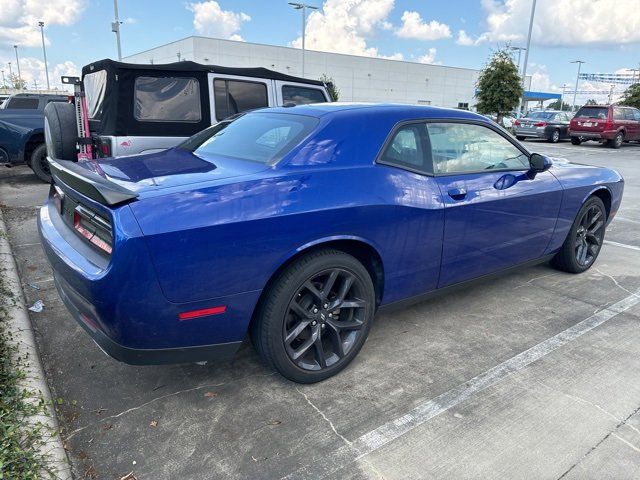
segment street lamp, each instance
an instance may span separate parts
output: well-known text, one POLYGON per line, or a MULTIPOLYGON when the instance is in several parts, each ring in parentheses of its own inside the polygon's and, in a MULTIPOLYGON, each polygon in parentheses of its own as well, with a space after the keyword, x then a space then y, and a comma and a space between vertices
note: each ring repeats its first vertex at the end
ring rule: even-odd
POLYGON ((116 35, 118 58, 120 62, 122 59, 121 47, 120 30, 120 26, 122 22, 120 22, 118 12, 118 4, 117 0, 114 0, 114 8, 115 20, 111 23, 112 30, 116 35))
MULTIPOLYGON (((536 0, 533 0, 528 33, 526 49, 525 50, 525 56, 522 77, 522 82, 523 92, 525 87, 526 75, 531 40, 533 24, 535 14, 536 4, 536 0)), ((520 99, 518 107, 518 115, 521 109, 524 97, 524 93, 523 93, 523 97, 520 99)))
POLYGON ((12 62, 10 61, 8 62, 9 70, 9 71, 10 80, 13 74, 12 71, 12 66, 11 68, 12 62))
POLYGON ((506 47, 510 50, 514 51, 518 51, 518 60, 517 64, 518 70, 518 74, 520 71, 520 67, 521 55, 522 51, 527 50, 525 47, 517 47, 509 45, 506 47))
POLYGON ((15 52, 17 65, 18 74, 18 78, 20 90, 22 89, 22 82, 20 68, 18 53, 18 46, 16 45, 14 45, 15 52))
POLYGON ((306 76, 305 75, 305 50, 306 16, 306 9, 317 10, 319 8, 314 6, 302 3, 288 2, 292 7, 297 10, 302 10, 302 77, 306 76))
POLYGON ((4 70, 0 70, 2 74, 2 82, 3 88, 6 88, 5 73, 5 71, 4 70))
POLYGON ((578 69, 577 73, 575 86, 572 104, 572 108, 571 111, 573 112, 575 108, 576 96, 578 88, 579 77, 581 68, 581 65, 587 62, 580 60, 576 60, 569 63, 577 63, 578 65, 578 69))
POLYGON ((40 26, 41 32, 42 41, 43 53, 45 68, 46 77, 47 85, 47 90, 50 90, 50 86, 49 79, 46 52, 44 34, 43 30, 45 25, 43 21, 39 21, 38 24, 40 26))
POLYGON ((564 83, 562 86, 562 91, 560 101, 560 110, 563 111, 563 100, 565 92, 566 87, 571 86, 568 84, 564 83))

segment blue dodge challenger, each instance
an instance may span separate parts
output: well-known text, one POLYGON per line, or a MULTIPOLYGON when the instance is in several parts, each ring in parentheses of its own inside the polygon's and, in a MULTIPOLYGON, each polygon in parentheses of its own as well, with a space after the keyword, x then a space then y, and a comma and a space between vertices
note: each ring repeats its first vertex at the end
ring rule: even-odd
POLYGON ((38 223, 43 246, 54 271, 56 288, 72 315, 107 354, 132 365, 202 361, 232 356, 248 333, 264 362, 294 382, 312 383, 332 376, 348 365, 362 348, 378 309, 407 304, 513 267, 548 261, 561 270, 579 274, 593 265, 602 246, 605 230, 620 206, 624 180, 613 170, 552 160, 528 151, 505 131, 482 116, 463 111, 421 106, 346 104, 335 103, 259 110, 216 125, 163 153, 74 163, 50 158, 53 180, 48 200, 40 211, 38 223))

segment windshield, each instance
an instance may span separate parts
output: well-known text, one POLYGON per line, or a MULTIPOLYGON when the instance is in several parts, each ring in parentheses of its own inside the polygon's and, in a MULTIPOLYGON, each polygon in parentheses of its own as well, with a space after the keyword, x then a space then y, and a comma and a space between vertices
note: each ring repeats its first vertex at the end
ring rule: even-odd
POLYGON ((224 128, 218 130, 192 150, 196 155, 205 159, 209 157, 222 156, 269 164, 275 163, 287 153, 314 129, 318 122, 316 118, 301 115, 272 113, 250 113, 237 119, 224 128))
POLYGON ((531 119, 542 120, 548 120, 552 119, 555 114, 554 112, 533 112, 527 117, 531 119))
POLYGON ((607 119, 608 115, 608 107, 582 107, 575 116, 577 118, 588 118, 607 119))

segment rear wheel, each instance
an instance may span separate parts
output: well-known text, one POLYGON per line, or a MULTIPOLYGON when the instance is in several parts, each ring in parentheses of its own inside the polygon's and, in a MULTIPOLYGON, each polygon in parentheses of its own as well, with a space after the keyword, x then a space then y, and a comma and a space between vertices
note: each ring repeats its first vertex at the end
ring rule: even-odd
POLYGON ((558 143, 560 139, 560 130, 555 128, 548 139, 551 143, 558 143))
POLYGON ((592 196, 585 203, 580 210, 561 249, 552 260, 552 264, 558 269, 572 273, 580 273, 585 271, 593 265, 599 253, 604 240, 606 219, 606 210, 601 198, 592 196))
POLYGON ((251 335, 256 350, 267 363, 285 377, 298 383, 314 383, 335 375, 349 364, 357 354, 367 338, 375 312, 375 293, 371 278, 367 270, 357 259, 343 252, 332 250, 323 250, 301 258, 283 271, 267 292, 253 325, 251 335))
POLYGON ((30 166, 33 171, 37 177, 41 180, 46 183, 51 183, 51 175, 49 163, 47 159, 47 149, 46 144, 41 144, 35 149, 31 155, 30 160, 30 166))
POLYGON ((615 149, 619 149, 622 145, 624 140, 624 136, 623 132, 618 132, 615 137, 607 142, 608 146, 615 149))
POLYGON ((525 141, 526 137, 522 136, 516 136, 516 139, 519 141, 525 141))
POLYGON ((571 137, 571 141, 572 145, 580 145, 582 142, 582 140, 578 137, 571 137))

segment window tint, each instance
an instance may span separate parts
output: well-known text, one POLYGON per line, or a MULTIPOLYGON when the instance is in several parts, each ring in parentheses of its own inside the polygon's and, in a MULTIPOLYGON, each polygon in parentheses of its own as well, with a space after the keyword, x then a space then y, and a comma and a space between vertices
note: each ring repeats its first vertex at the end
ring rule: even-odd
POLYGON ((624 113, 624 109, 618 107, 614 107, 613 110, 613 119, 616 120, 623 120, 625 117, 624 113))
POLYGON ((106 91, 107 77, 107 73, 105 69, 85 75, 83 79, 83 84, 86 97, 88 116, 90 119, 99 118, 101 115, 106 91))
POLYGON ((607 119, 608 115, 608 107, 583 107, 578 110, 574 118, 590 118, 603 119, 607 119))
POLYGON ((448 123, 428 123, 427 127, 431 148, 434 172, 440 174, 460 173, 498 169, 529 169, 528 157, 506 139, 491 129, 479 125, 448 123))
POLYGON ((36 97, 13 97, 9 99, 9 100, 5 108, 12 109, 38 109, 39 99, 36 97))
POLYGON ((191 122, 195 123, 201 121, 201 112, 199 84, 196 78, 148 77, 141 76, 136 78, 134 90, 134 116, 136 120, 150 122, 191 122))
POLYGON ((318 89, 289 85, 282 86, 283 103, 293 103, 297 105, 315 103, 320 103, 327 102, 322 91, 318 89))
POLYGON ((545 120, 550 120, 556 115, 552 112, 534 112, 527 116, 532 119, 545 120))
POLYGON ((215 79, 214 84, 215 114, 218 121, 222 120, 232 115, 245 111, 268 106, 268 101, 267 88, 265 84, 256 82, 233 80, 215 79))
POLYGON ((248 113, 235 120, 223 129, 217 132, 195 149, 193 153, 205 159, 209 157, 222 156, 264 163, 273 163, 280 159, 294 147, 314 129, 318 122, 316 118, 299 115, 287 114, 263 113, 248 113))
POLYGON ((624 108, 624 116, 625 120, 634 120, 634 113, 632 109, 630 108, 624 108))
POLYGON ((421 171, 431 173, 424 150, 425 125, 424 123, 405 125, 397 130, 388 144, 381 158, 382 162, 389 164, 421 171))
POLYGON ((640 121, 640 110, 636 109, 631 109, 633 113, 633 116, 634 120, 639 121, 640 121))

